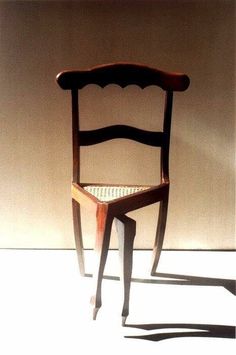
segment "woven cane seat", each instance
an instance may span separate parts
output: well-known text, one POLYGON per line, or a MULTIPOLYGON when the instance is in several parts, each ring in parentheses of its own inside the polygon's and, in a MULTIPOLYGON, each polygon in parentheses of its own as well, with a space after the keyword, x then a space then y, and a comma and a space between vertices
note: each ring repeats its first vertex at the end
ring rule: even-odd
POLYGON ((149 188, 148 186, 105 186, 93 185, 89 185, 84 187, 85 190, 94 196, 98 199, 103 202, 106 202, 119 198, 132 194, 145 190, 149 188))

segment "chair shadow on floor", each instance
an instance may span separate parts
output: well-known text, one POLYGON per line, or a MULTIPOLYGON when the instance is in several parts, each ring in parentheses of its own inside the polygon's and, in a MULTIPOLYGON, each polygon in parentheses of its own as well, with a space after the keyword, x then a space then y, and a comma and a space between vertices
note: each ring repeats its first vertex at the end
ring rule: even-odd
POLYGON ((192 286, 196 285, 205 286, 221 286, 223 287, 233 294, 236 295, 236 280, 230 279, 213 278, 207 277, 203 277, 187 275, 177 274, 163 273, 159 273, 157 272, 153 275, 156 277, 172 279, 174 280, 170 280, 165 281, 161 280, 158 280, 159 283, 175 284, 182 285, 188 285, 192 286))
POLYGON ((125 336, 125 338, 138 339, 153 341, 157 341, 169 339, 173 338, 192 337, 205 337, 220 338, 224 338, 235 339, 235 332, 236 328, 233 326, 221 325, 199 324, 184 324, 180 323, 178 324, 172 323, 168 324, 162 323, 164 324, 126 324, 125 327, 141 329, 151 331, 149 330, 154 330, 171 329, 171 331, 169 332, 158 333, 154 334, 136 335, 125 336), (184 331, 180 331, 181 328, 184 331), (176 331, 173 330, 176 329, 176 331))
MULTIPOLYGON (((157 334, 129 335, 125 336, 125 338, 138 339, 153 341, 158 341, 172 338, 187 337, 200 337, 223 338, 235 339, 236 335, 236 326, 207 324, 186 324, 182 323, 156 324, 132 324, 126 323, 125 327, 140 329, 149 331, 154 330, 158 330, 157 334), (170 329, 171 331, 166 333, 166 329, 170 329), (163 333, 158 331, 165 329, 163 333)), ((236 280, 231 279, 227 279, 193 276, 187 275, 155 272, 154 276, 159 279, 152 278, 148 279, 132 278, 132 282, 159 284, 187 285, 194 286, 214 286, 223 287, 235 296, 236 294, 236 280)), ((114 280, 119 280, 118 276, 104 275, 103 279, 114 280)), ((88 277, 92 277, 92 274, 84 274, 88 277)))
MULTIPOLYGON (((233 326, 206 324, 126 324, 126 327, 135 328, 146 330, 152 330, 171 329, 171 331, 162 333, 140 335, 136 336, 125 336, 125 338, 130 338, 147 340, 152 341, 158 341, 172 338, 183 337, 202 337, 225 338, 230 338, 235 339, 235 334, 236 328, 233 326), (174 332, 173 329, 179 330, 174 332), (184 331, 180 331, 180 329, 184 329, 184 331)), ((202 277, 182 275, 178 274, 162 273, 155 272, 154 276, 161 278, 168 278, 168 280, 143 280, 150 282, 166 284, 191 285, 212 286, 220 286, 226 289, 234 295, 236 295, 236 280, 223 279, 217 278, 202 277)))

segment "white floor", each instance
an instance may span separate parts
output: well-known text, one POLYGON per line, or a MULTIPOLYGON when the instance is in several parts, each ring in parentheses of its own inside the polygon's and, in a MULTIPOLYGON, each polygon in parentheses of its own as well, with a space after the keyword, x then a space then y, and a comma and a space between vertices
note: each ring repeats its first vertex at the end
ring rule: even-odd
MULTIPOLYGON (((96 322, 92 320, 92 310, 89 303, 92 287, 92 277, 80 278, 75 251, 25 250, 0 250, 0 354, 5 355, 27 354, 36 355, 60 355, 89 354, 95 351, 99 354, 172 354, 173 350, 175 354, 221 354, 230 355, 236 353, 236 341, 229 335, 236 323, 236 299, 232 292, 232 285, 224 280, 236 280, 235 253, 231 252, 177 252, 163 251, 158 269, 165 277, 149 277, 150 251, 135 251, 134 256, 133 280, 131 287, 130 312, 126 327, 122 327, 120 314, 122 301, 120 284, 117 279, 103 279, 103 304, 98 314, 96 322), (196 276, 189 279, 194 285, 183 284, 184 275, 196 276), (206 333, 213 335, 218 330, 218 337, 204 337, 206 333), (231 293, 224 286, 231 285, 231 293), (215 328, 216 324, 227 328, 215 328), (181 281, 177 281, 178 274, 181 281), (194 332, 191 337, 189 332, 194 332), (165 335, 166 339, 160 340, 165 335), (226 334, 224 339, 222 333, 226 334)), ((118 276, 119 265, 117 251, 110 251, 105 275, 118 276)), ((92 272, 92 251, 86 251, 86 266, 88 274, 92 272)))

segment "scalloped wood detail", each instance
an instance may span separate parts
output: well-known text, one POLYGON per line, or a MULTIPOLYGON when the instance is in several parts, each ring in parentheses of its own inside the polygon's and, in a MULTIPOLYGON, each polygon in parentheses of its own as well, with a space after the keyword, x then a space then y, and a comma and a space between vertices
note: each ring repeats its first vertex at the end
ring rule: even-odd
POLYGON ((96 84, 103 88, 110 84, 116 84, 123 88, 129 85, 136 85, 143 89, 148 86, 155 85, 160 87, 166 91, 183 91, 188 88, 190 81, 187 75, 180 73, 167 72, 154 68, 140 64, 132 63, 113 63, 94 67, 86 70, 69 70, 63 71, 57 75, 56 79, 61 88, 66 90, 81 89, 87 85, 92 84, 96 84))

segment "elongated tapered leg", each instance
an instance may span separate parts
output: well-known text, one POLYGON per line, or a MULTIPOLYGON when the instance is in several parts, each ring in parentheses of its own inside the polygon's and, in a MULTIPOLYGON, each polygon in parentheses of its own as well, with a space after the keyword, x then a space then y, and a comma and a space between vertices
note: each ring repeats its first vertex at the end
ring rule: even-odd
POLYGON ((84 262, 83 243, 82 236, 81 223, 80 206, 78 202, 73 199, 72 200, 73 222, 74 228, 74 233, 76 248, 79 265, 80 272, 81 276, 84 276, 85 272, 84 262))
POLYGON ((125 326, 126 319, 129 313, 129 308, 130 288, 132 271, 133 251, 133 245, 136 232, 136 222, 132 219, 124 215, 115 219, 116 226, 119 240, 119 250, 121 269, 121 279, 123 287, 124 299, 122 313, 122 325, 125 326))
POLYGON ((167 218, 168 206, 168 194, 167 196, 164 200, 160 202, 159 213, 157 228, 155 241, 153 249, 152 260, 151 275, 155 276, 155 274, 160 257, 161 252, 163 244, 167 218))
POLYGON ((95 246, 95 264, 93 277, 95 292, 91 299, 91 303, 94 307, 93 316, 94 321, 96 319, 97 313, 102 304, 101 297, 101 289, 103 274, 107 257, 110 239, 111 230, 112 222, 112 218, 108 215, 107 210, 107 205, 103 204, 98 206, 97 215, 97 230, 95 246))

